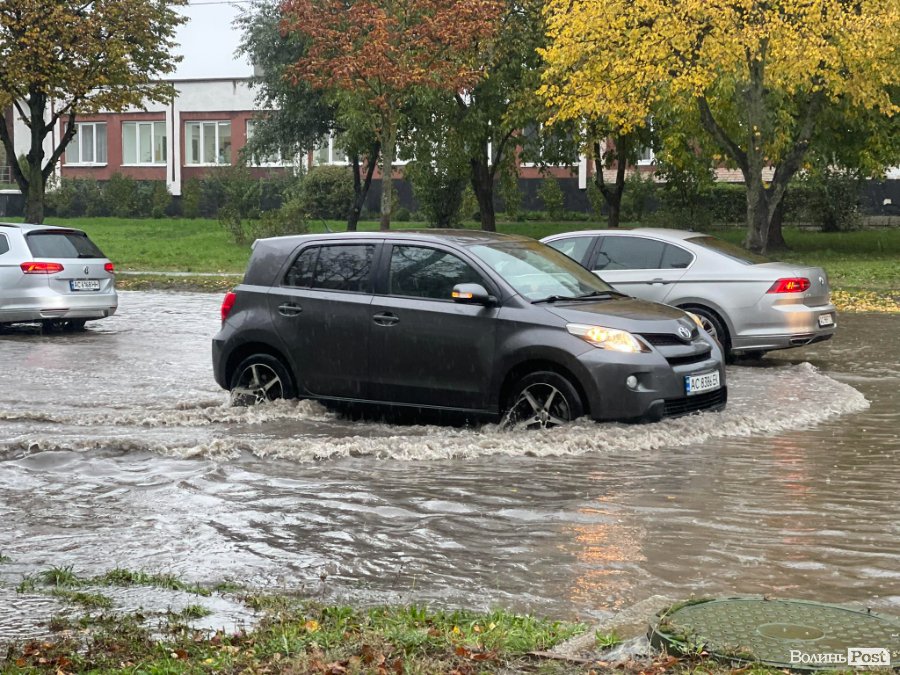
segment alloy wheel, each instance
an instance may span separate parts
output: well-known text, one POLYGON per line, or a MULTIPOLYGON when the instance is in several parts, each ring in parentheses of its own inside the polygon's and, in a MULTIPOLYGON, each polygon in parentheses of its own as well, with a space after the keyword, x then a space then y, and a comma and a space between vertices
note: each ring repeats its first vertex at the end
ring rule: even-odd
POLYGON ((519 394, 505 416, 503 422, 504 428, 515 430, 536 429, 545 429, 565 424, 573 419, 571 406, 565 395, 556 387, 548 383, 538 382, 525 387, 519 394))
POLYGON ((255 405, 284 397, 284 386, 280 377, 269 365, 255 363, 246 367, 240 374, 237 380, 237 385, 231 390, 232 400, 232 405, 241 406, 255 405))

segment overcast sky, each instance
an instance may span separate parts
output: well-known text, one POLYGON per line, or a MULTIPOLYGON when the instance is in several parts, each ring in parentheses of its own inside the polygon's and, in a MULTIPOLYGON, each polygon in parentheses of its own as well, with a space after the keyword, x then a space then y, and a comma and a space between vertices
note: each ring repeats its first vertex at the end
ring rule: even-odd
POLYGON ((241 33, 232 24, 242 10, 246 10, 250 5, 246 1, 210 0, 190 0, 190 5, 177 10, 188 18, 188 22, 179 28, 176 38, 180 45, 176 52, 184 57, 173 76, 178 79, 197 78, 240 77, 252 75, 252 68, 248 62, 235 56, 241 33))

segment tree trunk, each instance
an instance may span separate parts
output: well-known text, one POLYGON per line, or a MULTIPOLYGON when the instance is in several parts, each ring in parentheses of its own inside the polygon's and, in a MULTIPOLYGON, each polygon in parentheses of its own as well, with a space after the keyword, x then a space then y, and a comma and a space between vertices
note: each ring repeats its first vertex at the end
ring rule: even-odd
POLYGON ((43 223, 44 215, 45 184, 40 165, 36 167, 31 166, 31 168, 27 191, 25 195, 24 218, 27 223, 39 224, 43 223))
POLYGON ((471 184, 478 204, 482 231, 496 232, 496 219, 493 196, 494 183, 493 174, 490 170, 485 152, 477 159, 470 159, 472 169, 471 184))
POLYGON ((380 152, 380 144, 375 141, 366 160, 366 175, 362 179, 358 154, 354 154, 352 158, 353 166, 354 190, 354 201, 348 216, 347 231, 356 231, 363 207, 366 200, 380 152))
POLYGON ((789 248, 784 240, 782 227, 785 209, 785 203, 784 194, 776 206, 769 226, 767 250, 786 250, 789 248))
POLYGON ((391 115, 383 115, 382 120, 381 140, 382 152, 382 183, 380 229, 384 231, 390 229, 390 224, 393 198, 392 181, 393 164, 396 147, 396 131, 391 115))
POLYGON ((599 142, 595 144, 595 171, 594 175, 595 183, 603 196, 608 208, 608 228, 618 228, 620 224, 622 196, 625 188, 626 162, 624 158, 627 154, 624 145, 626 141, 621 137, 617 137, 615 141, 616 145, 616 158, 617 164, 615 185, 610 186, 606 183, 603 176, 604 160, 602 150, 599 142))

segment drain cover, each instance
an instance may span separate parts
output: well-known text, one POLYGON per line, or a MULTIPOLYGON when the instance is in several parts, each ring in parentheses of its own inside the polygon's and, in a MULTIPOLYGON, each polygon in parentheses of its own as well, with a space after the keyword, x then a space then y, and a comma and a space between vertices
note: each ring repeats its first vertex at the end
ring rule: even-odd
POLYGON ((717 600, 705 600, 673 607, 662 613, 659 622, 650 631, 651 642, 658 648, 665 647, 674 652, 689 653, 705 650, 714 657, 743 662, 759 662, 769 665, 799 669, 877 667, 887 668, 900 666, 900 623, 873 614, 831 605, 803 601, 734 598, 717 600))

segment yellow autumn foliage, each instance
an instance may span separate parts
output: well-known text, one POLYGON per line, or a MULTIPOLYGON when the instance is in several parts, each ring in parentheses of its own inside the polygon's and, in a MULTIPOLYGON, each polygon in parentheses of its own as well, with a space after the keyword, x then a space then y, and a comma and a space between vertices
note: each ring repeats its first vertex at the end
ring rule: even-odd
POLYGON ((656 103, 691 105, 698 96, 732 98, 751 80, 750 69, 761 67, 766 90, 790 97, 799 92, 823 92, 831 101, 838 98, 891 115, 899 111, 886 90, 900 81, 900 2, 894 0, 665 0, 548 0, 545 8, 549 45, 541 52, 547 66, 540 91, 557 119, 604 119, 626 132, 644 125, 656 103))

